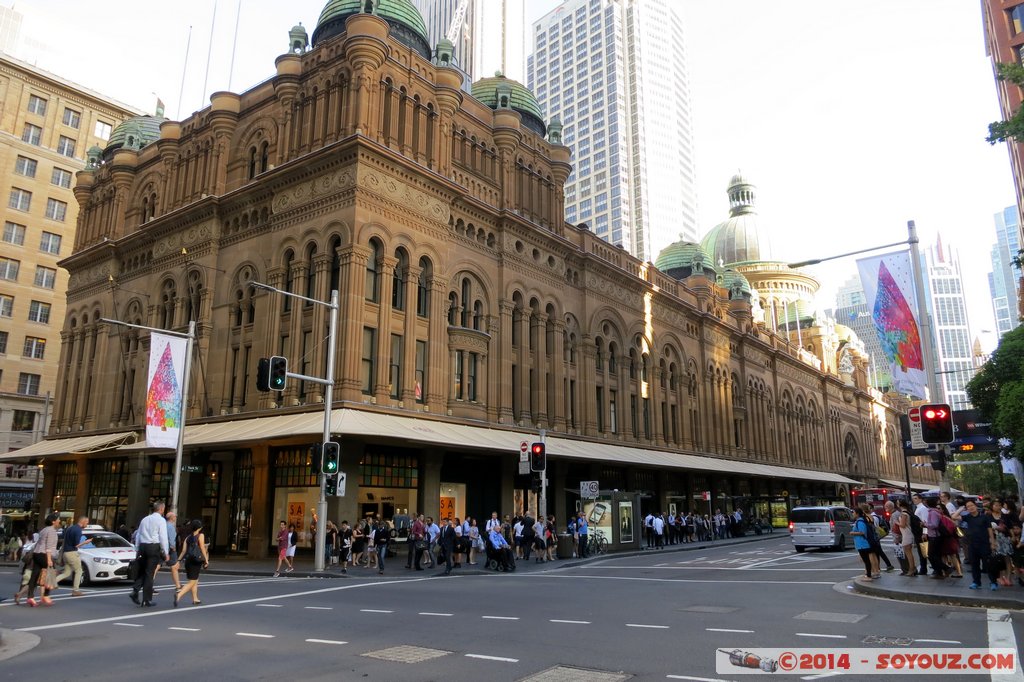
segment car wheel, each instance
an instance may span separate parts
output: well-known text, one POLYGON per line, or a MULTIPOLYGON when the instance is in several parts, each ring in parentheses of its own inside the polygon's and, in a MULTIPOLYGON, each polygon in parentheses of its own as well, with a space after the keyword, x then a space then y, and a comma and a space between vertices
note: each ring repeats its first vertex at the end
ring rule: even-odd
POLYGON ((81 583, 84 585, 91 585, 91 580, 88 567, 84 565, 82 567, 82 576, 81 583))
POLYGON ((845 535, 841 535, 839 540, 836 546, 836 550, 842 552, 846 550, 846 540, 845 535))
POLYGON ((802 553, 807 549, 803 546, 795 546, 795 551, 798 553, 802 553))

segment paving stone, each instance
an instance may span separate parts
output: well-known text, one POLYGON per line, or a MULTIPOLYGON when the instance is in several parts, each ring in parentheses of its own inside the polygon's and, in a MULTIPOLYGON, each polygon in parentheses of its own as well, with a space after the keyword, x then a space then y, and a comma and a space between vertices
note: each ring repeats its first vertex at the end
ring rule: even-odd
POLYGON ((425 648, 407 645, 403 645, 367 652, 361 656, 374 658, 388 661, 406 663, 417 663, 448 655, 452 652, 442 650, 425 648))
POLYGON ((520 682, 620 682, 630 679, 632 675, 621 672, 603 671, 564 666, 556 666, 520 680, 520 682))

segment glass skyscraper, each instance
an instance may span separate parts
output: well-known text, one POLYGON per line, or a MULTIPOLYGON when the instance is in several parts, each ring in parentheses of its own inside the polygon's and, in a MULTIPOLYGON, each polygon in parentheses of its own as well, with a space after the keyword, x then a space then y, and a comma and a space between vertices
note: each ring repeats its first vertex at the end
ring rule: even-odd
POLYGON ((565 186, 566 221, 576 224, 585 223, 594 233, 643 260, 652 260, 661 248, 678 238, 698 241, 692 121, 685 38, 682 22, 673 3, 667 0, 567 0, 532 25, 532 53, 527 59, 528 84, 548 118, 558 117, 564 125, 563 142, 572 149, 574 169, 565 186))
POLYGON ((944 399, 956 410, 967 409, 971 407, 965 388, 975 371, 967 310, 959 260, 955 251, 943 245, 940 237, 935 244, 924 251, 927 309, 931 315, 938 376, 944 399))
POLYGON ((1017 206, 1009 206, 999 213, 994 214, 997 240, 991 250, 992 270, 988 276, 989 285, 997 333, 999 337, 1019 326, 1017 285, 1021 275, 1020 269, 1013 265, 1012 260, 1020 249, 1018 217, 1017 206))

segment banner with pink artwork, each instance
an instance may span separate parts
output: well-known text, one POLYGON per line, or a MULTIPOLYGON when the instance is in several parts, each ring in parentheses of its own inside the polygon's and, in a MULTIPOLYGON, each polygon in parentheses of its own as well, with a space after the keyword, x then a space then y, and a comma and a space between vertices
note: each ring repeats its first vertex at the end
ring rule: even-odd
POLYGON ((187 339, 152 333, 146 397, 146 442, 148 447, 176 448, 182 421, 182 397, 183 376, 187 343, 187 339))
POLYGON ((884 360, 889 365, 895 391, 919 398, 925 398, 927 381, 918 318, 913 273, 909 251, 902 251, 881 256, 857 260, 861 282, 865 292, 867 306, 871 314, 885 356, 884 360))

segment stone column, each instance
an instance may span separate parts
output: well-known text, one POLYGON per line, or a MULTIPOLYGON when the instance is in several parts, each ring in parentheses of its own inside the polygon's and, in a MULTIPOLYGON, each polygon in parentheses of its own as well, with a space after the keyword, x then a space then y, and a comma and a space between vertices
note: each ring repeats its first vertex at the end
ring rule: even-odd
POLYGON ((417 328, 417 304, 418 280, 421 272, 421 268, 409 265, 407 269, 405 285, 405 313, 403 331, 402 387, 401 399, 407 409, 415 405, 415 371, 417 328))
POLYGON ((533 354, 534 360, 533 367, 536 373, 536 383, 534 403, 536 410, 534 417, 535 423, 549 424, 547 380, 548 370, 547 326, 548 314, 538 313, 533 320, 533 326, 537 331, 537 341, 533 354))
POLYGON ((389 404, 390 399, 390 367, 392 300, 394 271, 398 261, 392 257, 383 256, 380 260, 379 276, 380 280, 380 295, 377 320, 376 377, 374 383, 374 395, 378 404, 385 405, 389 404))
POLYGON ((566 431, 565 397, 566 389, 564 380, 566 375, 565 344, 565 322, 556 318, 553 322, 554 347, 552 351, 550 368, 553 373, 554 390, 553 395, 554 405, 549 405, 548 410, 551 424, 556 431, 566 431))
POLYGON ((582 371, 578 372, 580 379, 577 389, 579 395, 583 396, 581 401, 582 409, 580 419, 584 434, 590 436, 600 435, 597 431, 596 379, 597 375, 596 364, 596 347, 593 337, 588 334, 583 334, 580 345, 580 355, 582 359, 582 371))
MULTIPOLYGON (((629 375, 629 355, 622 355, 618 360, 618 371, 619 369, 617 415, 619 431, 624 439, 636 439, 637 435, 633 428, 633 381, 629 375)), ((638 403, 637 410, 643 408, 639 403, 640 398, 638 394, 638 403)), ((606 420, 606 425, 610 426, 606 420)))
POLYGON ((516 419, 530 425, 534 423, 533 416, 530 411, 530 374, 531 362, 530 339, 531 309, 523 307, 520 311, 520 331, 519 360, 518 365, 520 369, 519 402, 520 412, 516 419))
MULTIPOLYGON (((328 345, 330 341, 327 337, 329 326, 330 309, 323 305, 313 305, 312 314, 312 334, 315 344, 312 354, 310 375, 319 377, 326 378, 326 362, 328 345), (327 339, 322 343, 316 343, 317 339, 327 339)), ((330 303, 330 270, 333 259, 330 253, 317 254, 313 260, 312 267, 315 274, 315 287, 314 298, 325 303, 330 303)), ((325 386, 321 384, 311 384, 307 392, 309 396, 308 403, 323 403, 325 395, 325 386)), ((333 339, 336 344, 338 339, 333 339)))
POLYGON ((426 401, 428 409, 433 412, 443 414, 450 389, 450 370, 447 358, 448 340, 446 308, 448 302, 446 294, 447 286, 445 282, 438 274, 430 280, 430 309, 427 380, 426 401))
POLYGON ((340 277, 341 289, 340 296, 341 312, 339 320, 340 356, 340 396, 336 394, 335 399, 358 402, 361 398, 361 388, 360 367, 362 351, 363 311, 365 303, 365 283, 366 267, 369 257, 369 251, 362 247, 354 245, 340 251, 340 277))
POLYGON ((271 541, 276 536, 277 520, 273 519, 274 489, 273 473, 269 459, 269 447, 264 443, 253 443, 252 451, 253 477, 251 526, 248 549, 248 557, 252 559, 262 559, 267 557, 271 541))
POLYGON ((75 458, 77 472, 76 489, 75 493, 76 497, 74 513, 76 518, 81 515, 86 514, 88 509, 88 498, 91 480, 90 461, 88 456, 80 455, 75 458))
POLYGON ((500 299, 499 304, 500 321, 497 338, 492 332, 492 345, 493 339, 498 338, 497 344, 500 367, 500 378, 495 382, 498 388, 497 399, 494 403, 498 409, 498 421, 502 423, 514 423, 515 419, 512 408, 512 380, 513 348, 512 343, 514 302, 508 299, 500 299))

